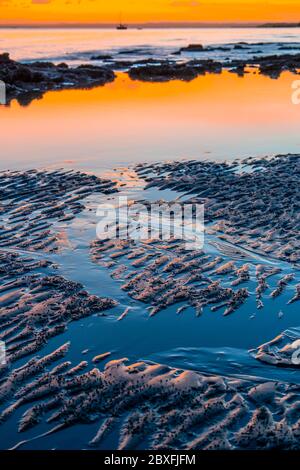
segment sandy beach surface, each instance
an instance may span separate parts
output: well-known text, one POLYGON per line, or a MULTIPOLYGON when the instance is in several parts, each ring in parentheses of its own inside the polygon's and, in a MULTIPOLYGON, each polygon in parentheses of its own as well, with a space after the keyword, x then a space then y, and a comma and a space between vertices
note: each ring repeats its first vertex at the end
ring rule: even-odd
POLYGON ((24 96, 24 73, 18 76, 20 87, 6 106, 0 106, 1 138, 0 181, 0 340, 5 343, 6 361, 0 367, 0 449, 299 449, 299 370, 298 351, 300 347, 299 306, 300 297, 299 204, 300 155, 299 146, 299 106, 292 104, 292 82, 297 79, 298 31, 279 30, 271 42, 270 31, 223 31, 216 42, 212 32, 168 31, 157 35, 151 44, 145 31, 142 42, 134 31, 120 49, 116 32, 91 38, 91 32, 55 31, 42 57, 38 51, 35 30, 25 42, 27 31, 5 31, 3 49, 15 62, 2 67, 18 73, 26 66, 31 73, 73 74, 72 69, 84 65, 78 83, 71 86, 61 81, 58 88, 41 79, 38 94, 28 96, 34 74, 30 76, 24 96), (129 203, 204 204, 205 237, 203 246, 189 251, 182 239, 171 237, 168 241, 153 237, 138 241, 96 237, 98 205, 117 205, 120 197, 126 197, 129 203), (205 62, 206 70, 190 76, 189 61, 212 60, 222 64, 220 71, 205 62), (98 79, 100 66, 103 82, 82 86, 82 80, 98 79), (188 50, 189 45, 202 43, 205 51, 188 50), (55 65, 35 65, 37 60, 55 65), (57 65, 65 61, 69 69, 57 65))

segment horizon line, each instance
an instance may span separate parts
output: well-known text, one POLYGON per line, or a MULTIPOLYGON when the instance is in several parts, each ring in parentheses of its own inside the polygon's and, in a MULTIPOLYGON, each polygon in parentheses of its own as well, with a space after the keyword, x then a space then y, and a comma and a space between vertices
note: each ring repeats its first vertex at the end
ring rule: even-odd
MULTIPOLYGON (((243 27, 300 27, 300 22, 281 22, 275 21, 253 22, 249 21, 237 22, 194 22, 190 21, 178 22, 164 22, 131 22, 126 23, 126 26, 134 28, 170 28, 174 27, 179 28, 208 28, 212 27, 219 28, 230 27, 234 28, 243 27)), ((92 23, 68 22, 54 22, 18 23, 0 23, 0 29, 7 28, 115 28, 118 23, 102 23, 98 22, 92 23)))

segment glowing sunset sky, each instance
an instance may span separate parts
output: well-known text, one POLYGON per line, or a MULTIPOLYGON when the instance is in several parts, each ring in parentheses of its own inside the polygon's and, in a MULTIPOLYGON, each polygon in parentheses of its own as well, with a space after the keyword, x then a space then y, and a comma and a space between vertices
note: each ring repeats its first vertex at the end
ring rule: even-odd
POLYGON ((124 22, 248 22, 274 21, 279 22, 300 22, 300 0, 126 0, 0 0, 0 24, 11 23, 17 24, 28 23, 76 22, 85 23, 114 23, 119 20, 120 11, 123 11, 124 22))

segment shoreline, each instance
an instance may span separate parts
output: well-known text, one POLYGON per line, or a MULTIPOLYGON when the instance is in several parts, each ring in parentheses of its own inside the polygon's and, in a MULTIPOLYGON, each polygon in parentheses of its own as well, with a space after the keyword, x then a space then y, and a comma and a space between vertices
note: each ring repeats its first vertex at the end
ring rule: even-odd
POLYGON ((190 44, 173 51, 169 58, 160 59, 154 57, 150 52, 150 57, 139 59, 135 57, 143 50, 137 47, 125 49, 114 55, 106 53, 91 53, 86 56, 82 64, 74 67, 64 62, 56 63, 44 60, 26 61, 17 62, 11 59, 8 52, 0 53, 0 79, 6 86, 7 105, 13 99, 17 98, 21 104, 27 105, 34 99, 41 98, 48 90, 86 89, 104 85, 115 80, 115 72, 120 71, 127 73, 132 80, 151 82, 166 82, 174 80, 191 81, 201 75, 210 74, 220 74, 224 69, 242 78, 248 71, 249 67, 261 74, 277 80, 285 70, 296 75, 300 75, 300 53, 295 45, 277 43, 279 54, 269 54, 261 55, 263 51, 257 50, 260 46, 271 45, 267 43, 254 43, 240 42, 232 44, 202 46, 202 44, 190 44), (250 54, 248 58, 236 57, 226 58, 226 53, 231 52, 250 54), (218 52, 225 54, 224 58, 215 59, 214 55, 218 52), (294 49, 294 54, 289 53, 289 49, 294 49))
POLYGON ((288 71, 296 75, 300 75, 300 54, 264 57, 246 61, 235 60, 225 64, 221 62, 212 60, 194 60, 181 64, 168 61, 158 61, 151 59, 131 62, 125 61, 117 61, 113 64, 107 64, 100 66, 89 64, 81 65, 75 68, 63 63, 56 65, 52 62, 41 61, 33 62, 17 62, 10 59, 8 53, 0 54, 0 79, 6 86, 6 105, 10 104, 11 100, 17 99, 20 104, 26 106, 33 100, 42 98, 47 91, 75 90, 96 88, 115 81, 116 76, 115 72, 120 71, 127 73, 132 80, 161 83, 177 80, 189 82, 202 75, 211 74, 220 74, 226 70, 242 78, 249 72, 248 67, 272 79, 278 79, 282 73, 288 71))

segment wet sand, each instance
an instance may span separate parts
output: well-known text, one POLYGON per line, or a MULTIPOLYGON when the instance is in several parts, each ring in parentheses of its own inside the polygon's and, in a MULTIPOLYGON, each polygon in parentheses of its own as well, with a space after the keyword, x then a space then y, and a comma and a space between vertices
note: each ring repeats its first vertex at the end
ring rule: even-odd
MULTIPOLYGON (((91 294, 79 283, 61 276, 58 264, 63 261, 63 248, 57 242, 57 220, 70 225, 85 211, 88 198, 96 192, 101 198, 112 197, 117 189, 122 193, 122 185, 79 172, 51 171, 2 172, 2 201, 1 211, 3 246, 1 252, 0 338, 6 342, 8 363, 1 368, 0 397, 2 430, 9 424, 11 448, 38 448, 57 434, 67 448, 69 432, 78 425, 89 425, 89 437, 81 446, 128 449, 138 448, 207 449, 297 449, 299 445, 299 421, 296 413, 300 387, 292 381, 249 378, 189 370, 141 361, 134 363, 126 362, 114 350, 83 351, 81 361, 68 360, 71 344, 63 340, 67 327, 77 320, 94 315, 103 316, 118 304, 116 298, 91 294), (50 223, 45 234, 45 217, 50 223), (23 227, 18 236, 17 226, 23 227), (57 347, 52 347, 55 336, 57 347)), ((106 269, 128 298, 128 306, 117 311, 113 321, 122 324, 128 322, 137 302, 143 314, 160 316, 173 305, 174 319, 182 315, 225 315, 226 319, 240 314, 239 310, 254 296, 258 315, 264 308, 271 314, 282 295, 293 309, 299 300, 299 277, 297 265, 298 236, 288 218, 289 213, 294 225, 297 208, 299 156, 294 155, 225 164, 210 162, 184 162, 153 165, 140 165, 135 169, 141 180, 146 179, 145 196, 153 185, 162 190, 172 188, 179 197, 205 200, 208 220, 208 241, 202 250, 187 253, 181 240, 146 240, 142 243, 108 240, 89 240, 91 262, 99 272, 106 269), (279 209, 273 217, 261 215, 259 201, 264 201, 264 211, 277 205, 285 212, 283 220, 279 209), (256 247, 251 246, 256 226, 248 227, 250 223, 263 228, 264 237, 255 232, 256 247), (271 232, 274 238, 275 250, 265 250, 271 232), (249 189, 256 187, 257 199, 247 197, 249 189), (245 212, 253 214, 245 226, 245 212), (290 210, 287 215, 283 207, 288 203, 290 210), (296 242, 293 251, 285 248, 296 242), (245 235, 241 242, 239 233, 241 229, 245 235), (221 200, 219 185, 224 189, 221 200), (239 198, 233 196, 239 187, 239 198), (234 211, 234 204, 238 204, 239 211, 234 211), (227 212, 230 200, 231 212, 227 212)), ((263 364, 290 367, 292 371, 299 366, 291 361, 291 355, 296 350, 300 335, 296 329, 292 335, 288 333, 249 352, 249 356, 263 364)), ((105 332, 105 316, 101 319, 105 332)))
MULTIPOLYGON (((105 364, 103 372, 96 368, 83 372, 88 365, 85 361, 73 367, 65 362, 54 368, 52 363, 67 352, 66 344, 43 360, 43 366, 50 366, 49 371, 44 373, 44 367, 38 362, 35 367, 39 367, 42 372, 38 379, 24 385, 24 381, 32 375, 33 368, 27 365, 20 371, 15 371, 14 376, 18 386, 13 404, 2 412, 0 418, 2 422, 15 412, 19 407, 26 408, 19 424, 19 432, 24 432, 47 419, 48 425, 46 436, 66 430, 79 423, 90 424, 98 422, 98 427, 88 444, 90 448, 100 448, 110 434, 118 433, 118 449, 137 449, 142 448, 161 449, 225 450, 234 449, 299 449, 299 422, 298 415, 299 387, 277 382, 251 382, 171 368, 163 365, 140 362, 129 365, 127 359, 114 360, 105 364)), ((22 440, 13 449, 19 449, 42 438, 41 434, 30 441, 22 440)))

